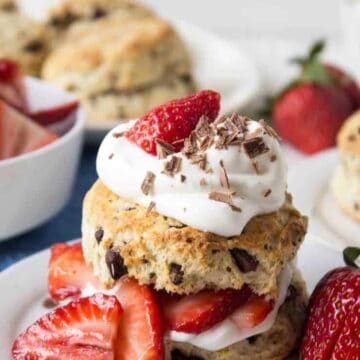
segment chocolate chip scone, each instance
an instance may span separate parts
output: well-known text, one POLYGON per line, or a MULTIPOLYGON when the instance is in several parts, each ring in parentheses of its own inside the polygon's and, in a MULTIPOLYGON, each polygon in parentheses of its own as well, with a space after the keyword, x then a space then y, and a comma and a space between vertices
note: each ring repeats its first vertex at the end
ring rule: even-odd
POLYGON ((0 27, 2 30, 0 33, 0 57, 14 60, 20 64, 24 72, 30 75, 38 76, 42 65, 50 49, 51 40, 52 36, 48 29, 43 25, 33 21, 15 11, 0 11, 0 27))
POLYGON ((84 103, 87 110, 87 114, 90 121, 112 120, 140 116, 150 108, 175 97, 185 95, 194 91, 194 85, 191 74, 191 62, 187 51, 183 43, 173 28, 165 21, 152 17, 138 19, 134 18, 124 18, 116 13, 96 22, 88 22, 75 25, 69 30, 62 43, 50 54, 43 68, 42 74, 44 79, 76 94, 84 103))
POLYGON ((291 204, 291 196, 287 197, 286 203, 276 212, 255 217, 247 224, 242 234, 228 238, 200 231, 153 211, 149 213, 145 207, 128 201, 110 191, 101 181, 97 181, 85 197, 83 209, 83 247, 86 260, 93 265, 95 274, 108 286, 112 286, 117 277, 111 270, 113 266, 106 260, 113 256, 126 270, 142 284, 152 284, 156 288, 180 294, 187 294, 199 291, 204 288, 217 289, 233 288, 240 289, 246 282, 259 294, 276 294, 277 286, 276 282, 278 274, 285 265, 294 258, 306 232, 307 222, 291 204))
POLYGON ((117 16, 127 18, 125 17, 141 18, 153 16, 153 12, 144 5, 132 0, 63 0, 57 5, 51 8, 49 13, 48 24, 53 27, 57 31, 62 31, 67 29, 75 23, 82 21, 96 21, 105 17, 112 16, 115 12, 117 16))

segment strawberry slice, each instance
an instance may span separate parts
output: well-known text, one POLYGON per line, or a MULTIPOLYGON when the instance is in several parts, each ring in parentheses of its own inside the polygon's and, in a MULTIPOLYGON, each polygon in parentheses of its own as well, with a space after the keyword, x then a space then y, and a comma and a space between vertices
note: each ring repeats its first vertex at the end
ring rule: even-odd
POLYGON ((72 244, 72 245, 61 243, 52 246, 48 272, 48 292, 55 303, 68 297, 75 297, 80 296, 82 290, 89 283, 95 287, 101 289, 101 285, 94 276, 92 267, 86 264, 83 255, 81 243, 72 244))
POLYGON ((140 285, 137 281, 125 275, 119 281, 119 287, 116 295, 120 302, 124 310, 123 320, 120 326, 119 335, 117 343, 117 360, 162 360, 164 357, 164 350, 162 324, 162 316, 154 291, 149 287, 144 285, 140 285))
POLYGON ((273 307, 273 302, 266 300, 263 296, 259 296, 255 294, 253 294, 246 303, 241 306, 232 314, 230 318, 236 325, 240 330, 252 328, 264 321, 268 314, 272 311, 273 307))
POLYGON ((156 156, 156 140, 162 140, 170 144, 179 152, 183 146, 184 139, 187 138, 196 126, 201 116, 207 116, 210 122, 214 121, 218 114, 220 109, 220 94, 210 90, 204 90, 193 95, 172 101, 157 107, 150 111, 138 120, 130 130, 126 134, 127 139, 135 143, 145 151, 156 156))
POLYGON ((359 359, 360 349, 360 269, 348 267, 344 267, 333 270, 324 276, 315 289, 310 299, 308 316, 301 348, 301 359, 305 360, 352 359, 359 359))
POLYGON ((165 318, 166 329, 189 333, 193 333, 198 334, 210 328, 223 320, 231 314, 240 306, 246 302, 253 292, 248 286, 244 286, 241 290, 232 290, 234 289, 221 290, 217 292, 209 290, 205 290, 195 294, 183 296, 169 295, 162 292, 160 296, 165 318))
POLYGON ((88 298, 82 298, 63 307, 57 309, 41 318, 32 325, 15 340, 12 350, 13 360, 22 360, 26 359, 31 360, 50 359, 55 360, 66 359, 89 360, 87 359, 106 360, 111 360, 115 359, 115 343, 118 332, 119 323, 122 316, 122 308, 116 297, 101 294, 97 294, 88 298))
POLYGON ((0 100, 0 160, 33 151, 53 142, 59 137, 57 135, 43 128, 35 123, 30 119, 7 104, 4 101, 0 100))
POLYGON ((64 119, 76 109, 79 105, 79 101, 70 101, 70 102, 62 104, 55 105, 54 107, 29 111, 29 116, 35 121, 43 126, 47 126, 55 123, 60 121, 64 119))
POLYGON ((18 64, 10 60, 4 59, 0 59, 0 98, 4 99, 5 101, 21 111, 25 112, 27 105, 24 83, 23 84, 24 79, 23 74, 18 64))

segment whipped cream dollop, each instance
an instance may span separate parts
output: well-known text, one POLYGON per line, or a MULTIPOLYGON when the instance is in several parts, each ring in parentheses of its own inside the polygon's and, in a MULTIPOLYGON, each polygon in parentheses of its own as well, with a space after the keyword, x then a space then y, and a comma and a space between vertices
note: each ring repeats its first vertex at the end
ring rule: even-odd
POLYGON ((146 207, 153 205, 158 213, 175 219, 187 225, 202 231, 214 233, 226 237, 239 235, 252 217, 278 210, 285 201, 287 167, 277 138, 266 125, 247 119, 245 130, 234 137, 229 145, 220 146, 224 140, 221 135, 230 124, 216 122, 216 133, 210 145, 198 153, 189 155, 185 151, 169 155, 163 159, 149 154, 123 136, 119 136, 133 124, 121 124, 107 134, 100 147, 97 158, 97 171, 100 178, 109 189, 120 196, 146 207), (144 179, 147 186, 144 192, 144 179))
POLYGON ((280 307, 284 302, 286 298, 288 288, 291 282, 293 270, 290 264, 287 267, 283 269, 278 278, 279 295, 276 301, 273 309, 262 322, 252 328, 246 329, 239 329, 233 321, 231 316, 230 316, 218 324, 206 331, 199 334, 193 334, 171 331, 166 334, 166 337, 173 341, 188 343, 203 349, 210 351, 217 351, 249 338, 253 336, 261 334, 271 329, 274 324, 280 307))

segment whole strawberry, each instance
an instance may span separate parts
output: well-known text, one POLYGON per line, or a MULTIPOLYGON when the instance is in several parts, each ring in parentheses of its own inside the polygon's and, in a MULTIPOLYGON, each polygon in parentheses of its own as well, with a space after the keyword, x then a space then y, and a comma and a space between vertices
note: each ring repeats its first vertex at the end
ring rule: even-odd
MULTIPOLYGON (((301 347, 301 360, 315 360, 360 359, 360 269, 354 268, 350 266, 336 269, 328 273, 319 283, 315 289, 310 299, 308 316, 304 336, 301 347)), ((359 250, 353 248, 348 250, 351 253, 357 253, 359 256, 359 250)))
POLYGON ((319 56, 324 47, 324 42, 318 42, 311 50, 307 58, 298 58, 293 60, 302 68, 300 77, 291 83, 280 95, 275 101, 272 112, 272 117, 277 130, 283 139, 287 141, 305 153, 311 154, 325 149, 335 145, 336 135, 345 119, 360 105, 360 90, 354 81, 343 71, 332 65, 325 65, 320 62, 319 56))
POLYGON ((218 114, 220 109, 220 94, 210 90, 204 90, 193 95, 172 101, 157 107, 150 111, 138 120, 125 136, 140 147, 145 151, 156 156, 157 151, 156 140, 161 140, 173 146, 176 151, 180 151, 183 146, 184 139, 187 138, 194 129, 202 116, 207 116, 210 122, 214 121, 218 114))

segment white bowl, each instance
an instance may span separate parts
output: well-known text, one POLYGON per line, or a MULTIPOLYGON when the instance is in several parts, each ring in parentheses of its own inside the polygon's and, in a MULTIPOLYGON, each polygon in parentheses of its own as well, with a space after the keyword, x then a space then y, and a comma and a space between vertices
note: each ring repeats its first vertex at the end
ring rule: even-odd
MULTIPOLYGON (((45 222, 62 209, 69 199, 72 189, 79 161, 85 122, 83 111, 79 108, 65 120, 67 124, 73 123, 72 127, 56 141, 36 151, 16 157, 0 161, 0 241, 7 239, 25 232, 45 222)), ((26 85, 32 96, 34 93, 36 98, 37 108, 41 102, 45 107, 56 102, 69 101, 69 94, 35 79, 27 78, 26 85)))

